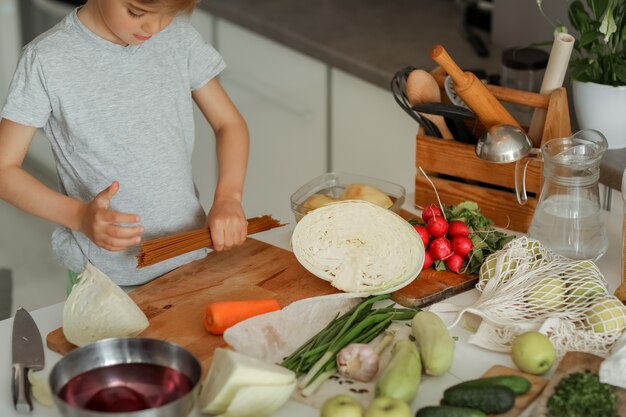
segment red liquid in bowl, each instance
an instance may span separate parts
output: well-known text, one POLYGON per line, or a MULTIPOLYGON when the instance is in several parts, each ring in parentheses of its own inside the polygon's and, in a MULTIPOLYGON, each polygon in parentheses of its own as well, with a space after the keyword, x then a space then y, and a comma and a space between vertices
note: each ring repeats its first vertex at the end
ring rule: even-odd
POLYGON ((193 387, 192 381, 183 373, 172 368, 153 364, 135 363, 131 364, 119 364, 90 370, 71 379, 59 392, 59 396, 69 404, 79 408, 102 412, 129 412, 158 407, 178 399, 191 391, 193 387))

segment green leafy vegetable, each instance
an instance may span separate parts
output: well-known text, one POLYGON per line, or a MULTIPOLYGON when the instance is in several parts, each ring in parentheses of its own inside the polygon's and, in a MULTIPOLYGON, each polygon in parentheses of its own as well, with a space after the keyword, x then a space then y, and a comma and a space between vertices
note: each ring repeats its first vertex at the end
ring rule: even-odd
POLYGON ((554 394, 548 399, 548 409, 550 417, 586 417, 590 416, 599 417, 618 417, 617 408, 617 398, 614 387, 612 385, 601 383, 597 375, 589 371, 584 371, 571 374, 561 380, 556 387, 554 394))

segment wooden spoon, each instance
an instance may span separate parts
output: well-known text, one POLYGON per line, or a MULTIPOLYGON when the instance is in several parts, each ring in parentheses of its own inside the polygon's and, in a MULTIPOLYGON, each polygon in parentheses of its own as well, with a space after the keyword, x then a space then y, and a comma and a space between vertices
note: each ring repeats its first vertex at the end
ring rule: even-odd
MULTIPOLYGON (((438 83, 432 75, 426 71, 420 69, 412 70, 407 77, 406 84, 406 91, 407 97, 411 106, 428 103, 441 103, 441 93, 438 83)), ((431 121, 436 125, 444 139, 454 140, 454 137, 447 126, 443 116, 426 114, 420 113, 421 116, 431 121)))

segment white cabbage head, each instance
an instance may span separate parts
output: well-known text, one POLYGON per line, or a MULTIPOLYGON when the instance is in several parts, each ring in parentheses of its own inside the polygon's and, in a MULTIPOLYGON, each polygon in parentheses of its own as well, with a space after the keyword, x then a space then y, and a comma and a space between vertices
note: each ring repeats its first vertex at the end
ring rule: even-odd
POLYGON ((292 249, 299 262, 309 271, 318 277, 331 282, 334 287, 346 292, 359 292, 376 294, 392 292, 407 285, 417 277, 423 266, 425 250, 421 239, 412 225, 394 212, 364 201, 348 200, 327 205, 310 212, 296 225, 291 240, 292 249))
POLYGON ((94 266, 88 263, 85 269, 78 277, 78 282, 73 288, 65 303, 63 313, 63 333, 67 340, 74 345, 81 346, 106 338, 135 336, 147 328, 149 324, 147 317, 129 296, 116 284, 102 272, 94 266))

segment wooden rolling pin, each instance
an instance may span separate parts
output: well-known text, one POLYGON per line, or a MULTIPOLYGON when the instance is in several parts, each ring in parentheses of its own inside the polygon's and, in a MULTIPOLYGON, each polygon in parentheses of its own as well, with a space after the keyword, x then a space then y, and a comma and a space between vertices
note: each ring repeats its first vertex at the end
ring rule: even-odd
POLYGON ((431 58, 441 66, 448 74, 454 82, 454 89, 485 127, 489 128, 495 125, 502 124, 512 125, 521 128, 519 124, 500 102, 474 74, 468 71, 464 72, 452 59, 442 45, 435 45, 431 51, 431 58))

